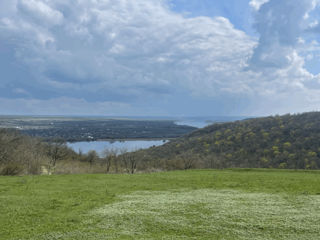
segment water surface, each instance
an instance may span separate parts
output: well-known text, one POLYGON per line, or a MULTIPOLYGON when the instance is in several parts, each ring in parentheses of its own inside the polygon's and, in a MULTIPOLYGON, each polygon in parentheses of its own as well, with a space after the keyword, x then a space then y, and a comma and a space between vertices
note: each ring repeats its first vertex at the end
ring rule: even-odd
POLYGON ((125 150, 129 152, 135 151, 141 149, 146 149, 153 146, 159 146, 168 141, 165 140, 131 140, 127 141, 99 141, 83 142, 79 142, 67 143, 67 145, 77 152, 81 151, 83 153, 87 153, 92 150, 94 150, 101 156, 103 155, 103 151, 106 149, 111 150, 119 150, 117 151, 125 150))

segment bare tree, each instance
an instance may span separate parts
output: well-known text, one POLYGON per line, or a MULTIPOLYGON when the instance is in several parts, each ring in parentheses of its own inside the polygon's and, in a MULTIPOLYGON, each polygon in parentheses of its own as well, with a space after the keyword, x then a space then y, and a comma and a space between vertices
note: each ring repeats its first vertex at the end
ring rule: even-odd
MULTIPOLYGON (((103 161, 105 162, 106 166, 106 173, 109 173, 111 165, 117 161, 116 159, 117 157, 118 150, 116 149, 105 149, 103 152, 103 161)), ((116 171, 118 170, 117 168, 116 171)))
POLYGON ((60 140, 56 140, 55 142, 49 143, 47 153, 50 158, 49 163, 49 172, 51 172, 55 168, 57 161, 63 159, 67 154, 65 150, 66 145, 64 141, 60 140))
POLYGON ((197 160, 197 155, 194 155, 196 154, 186 152, 186 153, 181 154, 181 158, 183 162, 184 166, 184 168, 185 170, 193 168, 195 163, 197 160))
POLYGON ((88 152, 87 155, 87 159, 86 157, 87 162, 89 162, 91 168, 92 166, 99 157, 96 151, 94 150, 92 150, 88 152))
POLYGON ((19 141, 21 140, 21 137, 17 136, 15 133, 15 132, 2 129, 0 133, 0 163, 4 163, 10 160, 9 158, 13 151, 15 151, 19 145, 19 141))
POLYGON ((119 171, 119 157, 115 157, 113 160, 114 169, 115 173, 118 173, 119 171))
POLYGON ((135 155, 134 153, 128 153, 126 149, 122 149, 121 151, 121 155, 120 157, 122 161, 122 163, 127 173, 134 174, 136 170, 138 161, 138 159, 135 155))
POLYGON ((17 175, 22 173, 33 174, 39 174, 41 171, 41 166, 46 160, 46 152, 44 151, 43 144, 37 139, 21 135, 14 131, 10 130, 0 130, 0 174, 5 175, 17 175))

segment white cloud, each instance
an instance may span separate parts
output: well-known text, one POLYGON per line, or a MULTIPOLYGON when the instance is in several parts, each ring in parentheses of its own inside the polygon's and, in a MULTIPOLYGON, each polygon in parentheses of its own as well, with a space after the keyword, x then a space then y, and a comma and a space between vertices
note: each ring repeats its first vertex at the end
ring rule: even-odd
MULTIPOLYGON (((309 20, 304 18, 315 6, 312 0, 293 1, 289 0, 251 0, 250 5, 256 9, 256 27, 260 37, 259 41, 234 27, 228 19, 221 17, 210 18, 206 17, 186 17, 171 11, 165 0, 83 0, 75 1, 53 0, 2 0, 0 4, 0 41, 10 48, 10 58, 14 58, 18 65, 29 72, 31 76, 23 80, 28 87, 27 92, 34 99, 26 101, 42 110, 42 105, 54 112, 54 106, 64 112, 75 112, 93 111, 95 104, 99 105, 97 113, 107 109, 110 102, 135 104, 135 99, 146 99, 159 98, 182 91, 194 96, 221 97, 228 95, 237 95, 254 102, 270 100, 270 109, 277 106, 271 103, 293 94, 304 103, 309 90, 317 104, 319 97, 314 93, 319 87, 316 83, 320 78, 305 70, 305 58, 313 52, 310 42, 303 38, 304 30, 310 26, 309 20), (66 98, 71 103, 69 108, 56 107, 66 98), (49 90, 47 96, 38 97, 43 89, 49 90), (94 98, 96 102, 91 105, 90 98, 94 98), (120 99, 120 95, 129 98, 120 99)), ((12 88, 23 89, 20 85, 22 80, 9 76, 12 88)), ((0 60, 6 61, 7 55, 0 56, 0 60)), ((15 104, 12 99, 5 102, 15 104)), ((118 107, 125 111, 127 107, 118 107)), ((28 110, 28 105, 22 104, 28 110)), ((17 102, 22 103, 20 98, 17 102)))
POLYGON ((294 109, 303 109, 302 105, 306 111, 312 106, 314 111, 320 99, 315 92, 320 93, 319 75, 315 75, 307 71, 305 66, 306 61, 310 60, 310 54, 315 53, 317 49, 316 44, 312 41, 303 38, 305 31, 308 27, 308 21, 303 17, 315 9, 315 2, 311 0, 302 0, 298 2, 287 0, 271 0, 261 7, 256 17, 256 28, 260 36, 258 44, 250 60, 250 64, 249 68, 255 72, 261 72, 262 75, 260 79, 261 83, 259 88, 266 90, 260 92, 265 94, 268 105, 277 109, 287 109, 291 111, 294 109), (292 107, 287 103, 280 107, 287 97, 292 107), (309 96, 312 96, 313 102, 310 102, 309 96))
MULTIPOLYGON (((14 37, 19 40, 16 44, 16 57, 30 68, 43 81, 52 86, 59 86, 57 82, 72 79, 70 87, 75 88, 79 85, 97 83, 106 88, 150 84, 161 85, 165 87, 173 86, 186 88, 197 93, 200 79, 206 85, 223 84, 223 80, 211 76, 220 75, 227 69, 237 72, 242 67, 254 44, 253 40, 243 32, 236 30, 227 19, 220 17, 212 19, 206 17, 186 18, 170 11, 163 1, 154 1, 138 0, 134 2, 126 0, 120 1, 79 1, 75 3, 62 3, 58 1, 26 1, 20 0, 15 11, 15 18, 2 18, 2 38, 14 37), (64 78, 55 78, 52 73, 57 73, 64 78), (38 16, 36 21, 33 16, 38 16), (59 29, 55 26, 59 23, 59 29), (42 23, 46 22, 45 28, 42 23)), ((214 87, 210 87, 212 91, 219 90, 214 87)))
POLYGON ((67 115, 108 115, 112 116, 120 115, 124 112, 128 112, 129 114, 133 114, 133 108, 128 104, 121 103, 117 102, 89 102, 83 99, 79 99, 63 97, 58 98, 54 98, 46 100, 33 99, 27 98, 10 99, 6 98, 0 98, 0 114, 16 114, 49 115, 58 115, 62 114, 67 115))
POLYGON ((269 1, 270 0, 251 0, 249 4, 249 5, 255 9, 256 11, 259 10, 262 5, 269 1))
POLYGON ((260 67, 272 67, 281 68, 291 64, 292 56, 296 48, 297 44, 303 40, 301 36, 303 32, 307 27, 307 23, 304 18, 305 15, 314 9, 314 5, 312 0, 301 0, 297 2, 288 0, 270 0, 267 4, 263 5, 256 17, 256 22, 255 26, 260 36, 259 44, 255 50, 252 59, 251 64, 260 67))
POLYGON ((17 7, 18 8, 20 12, 24 13, 30 18, 34 18, 37 23, 37 24, 41 24, 45 22, 48 24, 53 25, 61 23, 63 20, 63 14, 59 11, 50 7, 50 6, 45 3, 45 1, 33 0, 18 0, 17 7))

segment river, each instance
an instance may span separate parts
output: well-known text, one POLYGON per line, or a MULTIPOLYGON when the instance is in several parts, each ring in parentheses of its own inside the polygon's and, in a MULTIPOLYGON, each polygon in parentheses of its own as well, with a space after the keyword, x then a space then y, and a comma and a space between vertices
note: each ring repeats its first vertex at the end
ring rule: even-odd
MULTIPOLYGON (((87 153, 91 150, 95 150, 101 157, 103 155, 103 151, 106 149, 110 150, 115 149, 119 151, 124 150, 130 152, 135 151, 141 149, 146 149, 153 146, 159 146, 164 144, 168 140, 127 140, 125 141, 103 141, 81 142, 67 143, 67 145, 77 152, 81 151, 83 153, 87 153)), ((199 128, 201 128, 216 122, 227 122, 244 119, 245 117, 216 116, 212 117, 182 117, 175 120, 175 123, 179 125, 184 125, 193 126, 199 128)))
POLYGON ((92 150, 94 150, 101 156, 102 156, 105 149, 110 150, 116 150, 120 151, 125 150, 129 152, 135 151, 141 149, 146 149, 153 146, 159 146, 168 141, 165 140, 130 140, 126 141, 99 141, 83 142, 79 142, 67 143, 67 145, 75 151, 77 152, 81 151, 83 153, 87 153, 92 150))

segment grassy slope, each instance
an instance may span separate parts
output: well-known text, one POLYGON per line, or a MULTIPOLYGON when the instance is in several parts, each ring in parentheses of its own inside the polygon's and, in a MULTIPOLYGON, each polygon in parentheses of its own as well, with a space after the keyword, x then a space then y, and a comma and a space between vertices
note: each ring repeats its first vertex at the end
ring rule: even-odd
POLYGON ((78 175, 54 176, 0 177, 0 239, 160 239, 317 239, 320 228, 320 172, 268 170, 204 170, 200 171, 188 171, 134 175, 78 175))

